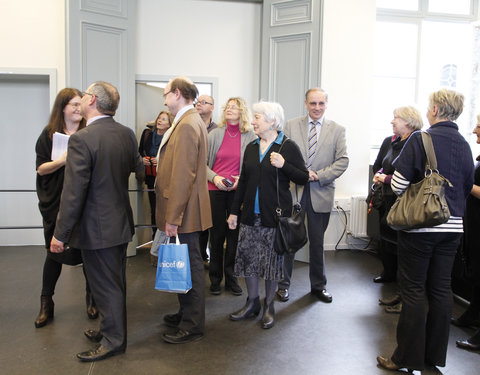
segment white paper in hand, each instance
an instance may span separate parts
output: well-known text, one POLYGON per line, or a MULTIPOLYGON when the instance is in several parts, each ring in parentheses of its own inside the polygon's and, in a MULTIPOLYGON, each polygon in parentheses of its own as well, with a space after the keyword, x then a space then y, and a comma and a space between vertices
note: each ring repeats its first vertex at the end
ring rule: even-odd
POLYGON ((68 146, 68 141, 70 136, 62 133, 56 132, 53 135, 52 149, 51 158, 52 161, 57 159, 63 155, 67 150, 68 146))

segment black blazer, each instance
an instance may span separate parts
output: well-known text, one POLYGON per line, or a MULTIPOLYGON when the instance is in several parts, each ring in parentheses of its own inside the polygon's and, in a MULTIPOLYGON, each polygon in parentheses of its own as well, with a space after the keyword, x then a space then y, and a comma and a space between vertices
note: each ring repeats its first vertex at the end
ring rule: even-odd
POLYGON ((253 225, 254 219, 255 196, 258 186, 259 196, 260 214, 262 225, 266 227, 276 227, 277 194, 276 185, 276 173, 278 169, 280 205, 283 211, 283 216, 291 216, 292 198, 289 189, 291 180, 296 184, 304 185, 308 182, 309 174, 299 148, 294 141, 285 137, 285 142, 280 154, 285 158, 284 166, 280 169, 273 167, 270 161, 270 153, 279 151, 281 145, 274 142, 260 164, 259 159, 259 140, 255 140, 247 145, 244 155, 242 170, 232 206, 231 213, 235 215, 239 214, 242 207, 241 222, 247 225, 253 225))
POLYGON ((65 170, 65 181, 54 235, 56 239, 69 244, 73 247, 83 249, 96 249, 107 248, 126 243, 130 241, 134 232, 133 216, 129 200, 128 189, 129 176, 131 172, 136 172, 139 179, 142 175, 144 168, 137 147, 137 142, 134 132, 130 129, 116 122, 110 116, 95 121, 85 128, 72 135, 69 140, 67 160, 65 170))

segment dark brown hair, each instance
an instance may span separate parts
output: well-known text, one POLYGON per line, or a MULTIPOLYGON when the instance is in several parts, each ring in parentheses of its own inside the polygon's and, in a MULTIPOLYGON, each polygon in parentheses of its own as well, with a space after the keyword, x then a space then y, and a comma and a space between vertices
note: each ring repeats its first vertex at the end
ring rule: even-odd
MULTIPOLYGON (((53 133, 57 132, 61 133, 65 133, 64 129, 66 126, 64 118, 64 113, 63 111, 70 101, 72 99, 77 96, 82 97, 82 93, 78 89, 72 88, 64 88, 58 93, 56 98, 51 112, 49 121, 47 127, 49 134, 50 140, 53 136, 53 133)), ((79 129, 83 129, 86 125, 85 119, 82 119, 79 125, 79 129)))

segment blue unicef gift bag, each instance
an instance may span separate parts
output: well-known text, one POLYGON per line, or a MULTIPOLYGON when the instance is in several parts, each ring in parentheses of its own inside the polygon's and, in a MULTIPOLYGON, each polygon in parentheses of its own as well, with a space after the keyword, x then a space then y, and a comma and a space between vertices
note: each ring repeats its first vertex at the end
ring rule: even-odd
POLYGON ((167 243, 160 244, 158 254, 158 260, 155 287, 155 289, 168 292, 186 294, 192 287, 190 264, 187 244, 170 244, 167 237, 167 243))

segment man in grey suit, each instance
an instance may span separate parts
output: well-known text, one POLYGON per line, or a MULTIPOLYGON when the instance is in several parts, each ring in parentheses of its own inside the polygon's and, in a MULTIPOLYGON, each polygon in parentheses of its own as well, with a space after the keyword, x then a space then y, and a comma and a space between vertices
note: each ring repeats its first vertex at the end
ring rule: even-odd
POLYGON ((126 321, 126 283, 125 272, 127 243, 131 241, 134 230, 133 217, 128 194, 128 181, 131 172, 137 172, 137 178, 141 178, 144 170, 138 150, 136 136, 132 130, 114 121, 112 117, 115 113, 119 102, 119 94, 115 87, 105 82, 94 82, 82 96, 80 110, 82 115, 87 121, 87 127, 70 136, 65 173, 65 179, 55 231, 51 244, 51 252, 62 252, 67 244, 72 247, 81 249, 85 271, 102 319, 99 331, 89 329, 83 333, 91 341, 99 343, 97 347, 91 350, 76 354, 80 360, 88 362, 101 360, 125 351, 127 342, 126 321))
MULTIPOLYGON (((324 246, 324 234, 327 228, 334 199, 335 185, 335 180, 343 174, 347 168, 349 162, 346 149, 345 129, 333 121, 325 118, 325 113, 328 103, 328 95, 322 88, 310 88, 305 95, 305 105, 308 112, 307 116, 295 118, 287 122, 284 132, 287 136, 297 143, 304 157, 310 178, 308 185, 292 187, 292 192, 295 200, 295 190, 307 217, 309 244, 311 294, 326 303, 332 302, 332 295, 325 290, 327 281, 325 269, 324 246)), ((284 255, 284 279, 279 284, 277 294, 278 299, 284 302, 289 299, 289 289, 293 269, 294 255, 284 255)))

